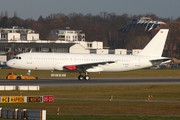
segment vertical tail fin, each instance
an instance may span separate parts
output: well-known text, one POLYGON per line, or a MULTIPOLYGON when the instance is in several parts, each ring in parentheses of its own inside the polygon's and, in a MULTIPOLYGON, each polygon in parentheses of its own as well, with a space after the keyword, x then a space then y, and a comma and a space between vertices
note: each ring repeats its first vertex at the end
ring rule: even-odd
POLYGON ((163 48, 164 50, 165 41, 166 41, 169 29, 160 29, 159 31, 152 39, 145 47, 138 55, 151 56, 161 57, 162 56, 163 48))

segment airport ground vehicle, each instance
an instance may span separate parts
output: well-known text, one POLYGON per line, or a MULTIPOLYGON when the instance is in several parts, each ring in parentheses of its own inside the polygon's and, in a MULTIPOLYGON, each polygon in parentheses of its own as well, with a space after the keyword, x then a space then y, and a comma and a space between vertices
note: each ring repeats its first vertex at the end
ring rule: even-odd
POLYGON ((7 74, 6 79, 7 79, 14 80, 12 79, 17 80, 38 80, 38 77, 25 75, 18 75, 14 73, 10 72, 12 73, 8 73, 8 76, 7 74))

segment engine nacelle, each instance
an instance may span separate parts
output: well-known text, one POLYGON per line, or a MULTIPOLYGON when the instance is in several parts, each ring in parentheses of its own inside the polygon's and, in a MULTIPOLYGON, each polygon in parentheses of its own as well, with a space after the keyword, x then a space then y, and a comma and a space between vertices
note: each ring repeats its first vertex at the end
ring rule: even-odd
POLYGON ((56 64, 54 67, 55 70, 59 70, 59 71, 63 70, 63 66, 65 65, 60 64, 56 64))

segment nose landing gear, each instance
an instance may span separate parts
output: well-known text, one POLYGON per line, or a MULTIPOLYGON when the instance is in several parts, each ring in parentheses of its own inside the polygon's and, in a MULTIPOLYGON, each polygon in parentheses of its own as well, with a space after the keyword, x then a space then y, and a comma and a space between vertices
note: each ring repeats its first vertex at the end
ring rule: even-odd
POLYGON ((28 76, 32 75, 31 74, 31 70, 28 70, 27 73, 28 76))

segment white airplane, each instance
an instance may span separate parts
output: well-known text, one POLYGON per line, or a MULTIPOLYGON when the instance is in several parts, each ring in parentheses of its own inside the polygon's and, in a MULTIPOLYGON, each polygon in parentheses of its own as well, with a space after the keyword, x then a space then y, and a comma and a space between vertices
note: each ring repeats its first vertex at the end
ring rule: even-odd
POLYGON ((53 70, 62 71, 74 71, 79 72, 80 75, 78 77, 79 80, 89 80, 90 78, 89 74, 87 73, 94 72, 116 72, 134 70, 150 67, 154 65, 160 64, 160 63, 171 59, 167 57, 162 57, 162 54, 169 29, 161 29, 138 55, 118 55, 106 54, 108 55, 100 54, 82 54, 60 53, 46 53, 34 52, 22 53, 17 55, 12 59, 10 59, 7 63, 8 66, 12 68, 29 70, 46 70, 55 71, 53 70), (86 73, 83 76, 82 73, 86 73))

